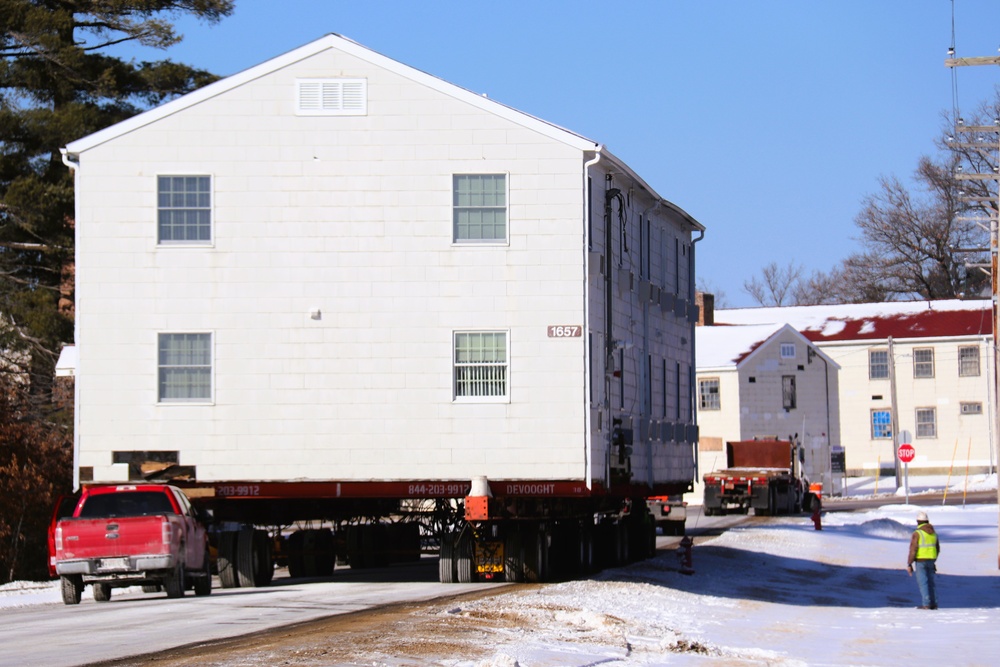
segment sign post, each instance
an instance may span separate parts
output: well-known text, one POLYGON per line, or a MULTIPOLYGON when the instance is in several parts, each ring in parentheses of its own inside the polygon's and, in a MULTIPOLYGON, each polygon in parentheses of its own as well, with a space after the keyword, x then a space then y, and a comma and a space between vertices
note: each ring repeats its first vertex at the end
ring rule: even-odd
POLYGON ((908 470, 908 465, 915 457, 915 449, 909 442, 905 442, 900 444, 897 450, 898 459, 904 464, 904 486, 906 498, 906 504, 909 504, 908 470))

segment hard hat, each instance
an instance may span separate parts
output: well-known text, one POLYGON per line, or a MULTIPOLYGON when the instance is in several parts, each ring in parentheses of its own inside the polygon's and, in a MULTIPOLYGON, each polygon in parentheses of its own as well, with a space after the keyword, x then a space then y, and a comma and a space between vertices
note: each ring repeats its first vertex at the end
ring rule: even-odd
POLYGON ((925 522, 929 522, 928 516, 925 511, 920 511, 917 516, 917 521, 918 523, 925 522))

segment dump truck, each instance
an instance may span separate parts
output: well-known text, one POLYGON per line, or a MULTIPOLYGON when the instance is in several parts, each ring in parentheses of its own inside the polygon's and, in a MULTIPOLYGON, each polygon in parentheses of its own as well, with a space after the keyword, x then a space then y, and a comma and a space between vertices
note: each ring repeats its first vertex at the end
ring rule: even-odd
POLYGON ((794 438, 786 440, 764 439, 726 442, 727 465, 725 469, 704 474, 704 511, 707 516, 737 512, 746 513, 752 508, 757 515, 769 515, 798 513, 811 507, 813 496, 809 489, 809 482, 802 471, 802 449, 794 438))

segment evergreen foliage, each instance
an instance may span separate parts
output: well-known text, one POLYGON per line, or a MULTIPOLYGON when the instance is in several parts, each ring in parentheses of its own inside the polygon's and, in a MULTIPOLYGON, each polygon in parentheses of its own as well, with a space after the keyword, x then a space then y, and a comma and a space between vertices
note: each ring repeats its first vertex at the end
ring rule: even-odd
POLYGON ((109 53, 112 47, 128 43, 163 49, 181 40, 171 21, 184 14, 214 23, 233 12, 234 0, 0 0, 0 584, 10 579, 45 576, 45 534, 55 496, 72 486, 71 421, 52 400, 55 364, 63 344, 72 342, 74 233, 73 177, 59 150, 67 144, 217 79, 211 73, 172 62, 124 60, 109 53))

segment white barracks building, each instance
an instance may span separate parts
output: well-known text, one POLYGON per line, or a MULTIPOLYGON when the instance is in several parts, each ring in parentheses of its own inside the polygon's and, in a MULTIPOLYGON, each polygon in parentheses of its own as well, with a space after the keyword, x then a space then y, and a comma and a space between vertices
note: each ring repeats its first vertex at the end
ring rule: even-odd
POLYGON ((77 202, 76 459, 79 481, 128 481, 149 461, 178 466, 197 481, 318 480, 352 482, 408 479, 422 494, 456 495, 450 485, 478 476, 517 481, 528 494, 568 480, 594 488, 624 481, 673 492, 692 483, 698 437, 694 413, 694 250, 704 228, 598 143, 391 60, 338 35, 328 36, 66 146, 65 159, 75 173, 77 202))

